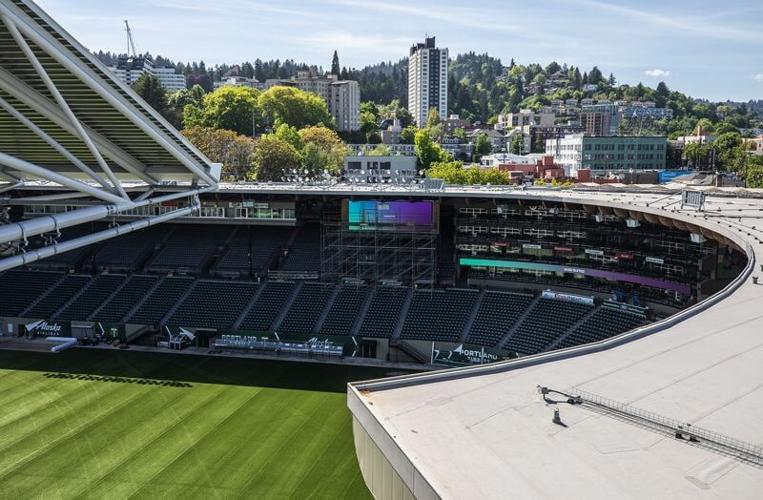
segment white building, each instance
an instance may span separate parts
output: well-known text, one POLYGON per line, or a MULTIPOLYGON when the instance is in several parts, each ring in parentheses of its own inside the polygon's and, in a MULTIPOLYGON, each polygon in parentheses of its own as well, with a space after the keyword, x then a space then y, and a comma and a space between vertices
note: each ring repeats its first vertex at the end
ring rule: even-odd
POLYGON ((516 113, 509 113, 499 114, 494 128, 500 131, 509 130, 518 127, 530 126, 531 125, 545 127, 552 127, 555 122, 555 115, 552 113, 543 113, 545 112, 536 113, 529 109, 524 109, 516 113))
POLYGON ((264 84, 259 83, 257 80, 244 77, 240 76, 229 76, 224 78, 220 81, 214 83, 214 87, 217 88, 228 86, 237 86, 253 88, 264 88, 264 84))
POLYGON ((408 109, 411 113, 417 126, 421 127, 425 126, 429 109, 436 109, 441 120, 447 119, 448 101, 447 79, 448 63, 448 48, 435 48, 435 37, 427 37, 425 42, 412 46, 410 50, 408 78, 408 109))
POLYGON ((131 86, 145 73, 151 74, 157 78, 164 89, 168 91, 175 91, 187 88, 184 75, 176 73, 175 69, 170 67, 155 67, 153 60, 151 58, 142 56, 136 57, 123 57, 119 58, 116 66, 110 68, 119 80, 131 86))
POLYGON ((175 69, 171 67, 159 67, 161 68, 154 67, 152 70, 153 75, 157 78, 162 86, 169 91, 175 91, 185 89, 186 85, 185 76, 182 74, 176 73, 175 69))

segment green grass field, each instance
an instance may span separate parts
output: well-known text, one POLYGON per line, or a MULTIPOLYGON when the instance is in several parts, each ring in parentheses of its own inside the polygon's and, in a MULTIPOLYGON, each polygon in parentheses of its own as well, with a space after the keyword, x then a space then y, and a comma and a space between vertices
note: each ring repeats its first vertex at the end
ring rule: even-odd
POLYGON ((121 351, 76 349, 57 354, 0 351, 0 497, 7 498, 245 498, 369 498, 354 452, 350 413, 346 407, 345 385, 347 381, 384 376, 384 371, 335 366, 121 351))

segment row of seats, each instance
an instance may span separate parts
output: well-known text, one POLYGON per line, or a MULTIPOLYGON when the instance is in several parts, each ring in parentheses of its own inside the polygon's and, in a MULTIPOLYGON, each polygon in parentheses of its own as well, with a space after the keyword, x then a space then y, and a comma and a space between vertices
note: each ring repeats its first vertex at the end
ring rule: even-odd
POLYGON ((458 341, 465 327, 479 294, 478 290, 466 289, 450 289, 442 290, 436 289, 434 290, 418 290, 414 292, 411 304, 402 329, 401 338, 407 339, 441 341, 458 341))
POLYGON ((502 348, 522 354, 531 354, 558 347, 566 347, 602 340, 634 328, 647 322, 643 311, 609 301, 600 306, 543 298, 536 299, 530 294, 494 291, 479 292, 473 289, 413 290, 403 287, 380 286, 376 287, 269 281, 261 285, 248 281, 225 281, 197 280, 189 277, 103 274, 95 276, 24 270, 13 270, 0 275, 0 315, 10 317, 21 316, 40 319, 81 320, 152 325, 165 324, 195 328, 268 332, 311 335, 320 324, 320 335, 346 336, 357 330, 359 336, 391 338, 399 327, 402 339, 457 342, 468 327, 466 343, 495 347, 506 337, 502 348), (403 318, 406 301, 410 302, 403 318))
POLYGON ((517 327, 515 332, 510 336, 502 347, 511 351, 527 355, 541 352, 555 340, 565 333, 574 325, 593 310, 594 306, 590 305, 553 299, 541 298, 522 322, 517 327))
POLYGON ((605 303, 599 308, 592 315, 579 325, 562 340, 557 347, 562 348, 600 341, 633 329, 646 323, 646 318, 643 313, 635 312, 631 309, 622 308, 617 303, 605 303))
POLYGON ((468 343, 490 347, 495 347, 508 332, 530 305, 533 299, 533 295, 495 291, 486 291, 483 297, 467 338, 468 343))
POLYGON ((253 274, 260 274, 263 270, 267 269, 280 249, 286 245, 289 235, 293 232, 293 228, 289 228, 262 226, 240 226, 229 244, 227 250, 215 266, 213 272, 225 276, 244 277, 253 274))

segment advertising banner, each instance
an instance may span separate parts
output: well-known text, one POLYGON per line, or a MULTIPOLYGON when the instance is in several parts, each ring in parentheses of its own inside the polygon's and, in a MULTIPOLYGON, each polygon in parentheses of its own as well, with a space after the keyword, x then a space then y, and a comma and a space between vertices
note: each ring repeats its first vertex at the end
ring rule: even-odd
POLYGON ((452 366, 457 366, 480 365, 500 361, 508 358, 508 351, 487 348, 480 346, 461 344, 454 348, 450 347, 444 347, 444 343, 433 342, 432 346, 431 363, 452 366))
POLYGON ((37 337, 71 337, 71 326, 69 322, 61 321, 54 321, 40 320, 20 325, 20 333, 23 335, 31 335, 37 337))

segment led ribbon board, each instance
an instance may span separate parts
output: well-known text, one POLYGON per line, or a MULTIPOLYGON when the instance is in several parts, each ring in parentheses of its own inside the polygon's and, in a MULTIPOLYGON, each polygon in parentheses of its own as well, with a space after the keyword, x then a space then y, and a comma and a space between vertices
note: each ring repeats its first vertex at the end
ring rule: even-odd
POLYGON ((536 271, 541 271, 582 275, 595 278, 601 278, 615 281, 633 283, 645 286, 677 292, 688 297, 692 293, 689 285, 660 279, 618 272, 573 266, 569 266, 528 262, 472 258, 462 258, 458 261, 461 266, 480 267, 490 267, 536 271))

